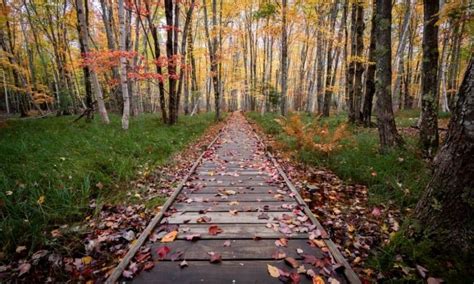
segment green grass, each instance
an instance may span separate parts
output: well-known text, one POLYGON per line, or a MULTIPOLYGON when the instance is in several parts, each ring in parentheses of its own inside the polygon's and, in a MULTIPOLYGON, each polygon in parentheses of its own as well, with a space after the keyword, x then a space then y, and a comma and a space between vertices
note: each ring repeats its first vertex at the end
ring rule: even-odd
POLYGON ((9 253, 18 245, 25 245, 32 250, 38 248, 48 239, 50 230, 60 225, 82 220, 86 214, 90 214, 89 201, 93 198, 104 201, 124 202, 129 183, 137 174, 137 170, 151 169, 155 166, 166 162, 171 155, 199 136, 213 121, 213 114, 204 114, 192 117, 181 117, 177 125, 170 127, 163 124, 156 115, 144 115, 131 119, 129 131, 121 130, 119 117, 111 116, 111 125, 102 125, 97 117, 92 123, 83 122, 72 123, 73 117, 64 117, 29 120, 12 120, 7 122, 7 126, 0 130, 0 235, 1 251, 9 253), (96 186, 99 182, 104 186, 101 188, 96 186))

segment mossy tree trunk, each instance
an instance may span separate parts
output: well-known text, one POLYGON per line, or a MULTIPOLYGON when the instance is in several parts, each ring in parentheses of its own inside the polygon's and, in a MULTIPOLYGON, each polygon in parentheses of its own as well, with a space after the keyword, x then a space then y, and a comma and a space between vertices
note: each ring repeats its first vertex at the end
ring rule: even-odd
POLYGON ((433 176, 416 207, 416 217, 423 226, 423 231, 434 240, 448 248, 465 252, 472 252, 474 220, 473 216, 474 196, 474 90, 474 61, 472 57, 458 95, 458 99, 450 121, 446 141, 434 159, 434 169, 433 176))
POLYGON ((422 79, 421 109, 420 134, 420 144, 423 151, 426 156, 430 157, 434 156, 438 147, 439 140, 437 115, 438 109, 438 94, 437 87, 438 59, 439 55, 438 46, 438 27, 436 23, 438 20, 439 4, 439 0, 424 0, 424 23, 422 44, 423 48, 422 69, 421 75, 422 79))

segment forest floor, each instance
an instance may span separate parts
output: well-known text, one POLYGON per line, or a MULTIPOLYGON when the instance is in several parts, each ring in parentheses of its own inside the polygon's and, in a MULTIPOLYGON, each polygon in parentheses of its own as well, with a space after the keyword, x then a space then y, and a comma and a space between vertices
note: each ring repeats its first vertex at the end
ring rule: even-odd
MULTIPOLYGON (((353 267, 362 279, 377 281, 420 281, 431 277, 430 281, 436 281, 440 277, 449 282, 463 283, 469 279, 469 264, 462 260, 438 255, 429 240, 415 240, 407 236, 413 229, 411 215, 420 194, 430 178, 430 170, 428 162, 423 160, 417 146, 418 131, 415 127, 419 113, 415 111, 403 111, 397 114, 397 124, 405 142, 404 148, 393 151, 383 156, 379 153, 378 136, 376 128, 348 126, 348 132, 339 143, 340 147, 329 153, 305 149, 294 135, 290 135, 278 121, 282 118, 277 114, 268 113, 262 116, 258 113, 248 113, 249 119, 255 122, 255 128, 262 132, 274 154, 284 161, 283 165, 313 211, 321 220, 353 267)), ((307 127, 323 127, 327 125, 331 136, 339 126, 347 121, 346 115, 342 114, 325 119, 311 117, 304 114, 298 114, 298 119, 307 127)), ((445 114, 440 114, 439 125, 442 139, 450 117, 445 114)), ((313 137, 317 141, 321 138, 313 137)))
POLYGON ((10 279, 34 282, 63 281, 70 279, 84 280, 99 277, 117 258, 107 250, 110 246, 126 249, 134 241, 135 237, 146 225, 150 217, 159 207, 185 173, 187 166, 193 162, 221 126, 213 123, 213 113, 187 117, 182 117, 177 125, 170 127, 162 123, 156 115, 144 115, 131 119, 131 128, 126 132, 120 128, 120 117, 111 115, 111 125, 102 125, 97 117, 91 124, 81 121, 73 124, 74 117, 56 117, 40 119, 12 119, 2 123, 0 133, 0 218, 0 282, 10 279), (103 248, 103 254, 91 254, 91 249, 96 246, 103 248))

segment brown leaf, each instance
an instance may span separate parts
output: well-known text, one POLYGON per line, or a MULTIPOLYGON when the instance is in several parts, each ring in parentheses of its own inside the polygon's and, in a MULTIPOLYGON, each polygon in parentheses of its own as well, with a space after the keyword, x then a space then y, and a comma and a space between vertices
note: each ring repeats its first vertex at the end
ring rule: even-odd
POLYGON ((219 226, 215 225, 211 225, 208 230, 209 234, 212 235, 217 235, 223 232, 223 231, 219 226))
POLYGON ((275 245, 278 247, 287 247, 288 241, 288 240, 284 238, 280 238, 280 239, 275 241, 275 245))
POLYGON ((287 264, 293 268, 297 268, 299 265, 298 261, 295 261, 297 260, 291 257, 287 257, 284 259, 287 264))
POLYGON ((153 261, 150 261, 146 262, 143 269, 146 271, 150 270, 154 267, 154 263, 153 261))
POLYGON ((207 216, 201 216, 203 217, 199 217, 197 220, 197 223, 209 223, 211 220, 211 218, 207 216))
POLYGON ((272 254, 272 258, 277 260, 282 259, 284 259, 286 257, 286 253, 281 250, 277 250, 272 254))

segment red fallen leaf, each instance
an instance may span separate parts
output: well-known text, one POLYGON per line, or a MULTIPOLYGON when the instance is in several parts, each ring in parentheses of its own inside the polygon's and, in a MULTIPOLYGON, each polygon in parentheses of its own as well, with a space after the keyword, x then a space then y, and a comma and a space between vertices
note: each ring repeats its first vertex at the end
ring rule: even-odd
POLYGON ((146 271, 147 271, 153 268, 154 267, 154 263, 151 261, 147 261, 149 262, 146 262, 143 269, 146 271))
POLYGON ((156 250, 159 259, 161 260, 165 258, 166 256, 170 251, 169 247, 165 246, 160 246, 157 250, 157 252, 156 250))
POLYGON ((295 272, 291 272, 289 277, 290 277, 291 282, 289 283, 294 284, 299 284, 301 280, 301 278, 299 274, 295 272))
POLYGON ((209 234, 212 235, 217 235, 223 232, 223 231, 219 226, 215 225, 211 225, 208 230, 209 234))
POLYGON ((299 265, 298 261, 295 261, 297 260, 291 257, 287 257, 283 260, 285 260, 285 264, 286 263, 293 268, 297 268, 299 265))
POLYGON ((312 255, 304 254, 303 256, 302 254, 303 260, 304 263, 314 265, 317 259, 316 257, 312 255))
POLYGON ((213 252, 209 252, 207 253, 211 256, 210 258, 210 262, 213 263, 218 263, 222 261, 222 258, 220 254, 218 253, 213 252))

